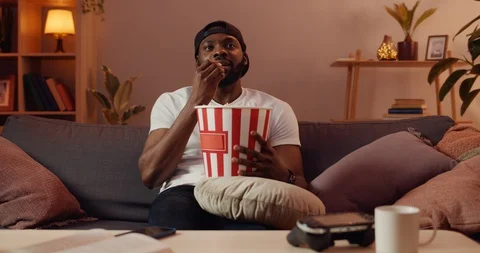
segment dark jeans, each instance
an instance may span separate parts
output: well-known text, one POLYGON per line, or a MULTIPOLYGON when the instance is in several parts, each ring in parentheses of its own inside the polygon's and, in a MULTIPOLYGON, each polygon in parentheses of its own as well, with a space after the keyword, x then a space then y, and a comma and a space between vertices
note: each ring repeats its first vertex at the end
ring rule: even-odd
POLYGON ((173 227, 179 230, 261 230, 268 229, 268 227, 260 224, 236 221, 214 215, 207 212, 202 209, 194 197, 194 186, 186 185, 169 188, 159 194, 153 202, 150 209, 148 225, 173 227))

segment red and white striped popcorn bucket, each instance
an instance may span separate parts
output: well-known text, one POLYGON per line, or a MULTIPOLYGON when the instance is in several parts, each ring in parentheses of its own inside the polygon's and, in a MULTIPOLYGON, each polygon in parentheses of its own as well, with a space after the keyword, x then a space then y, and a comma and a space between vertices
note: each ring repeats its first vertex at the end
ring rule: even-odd
POLYGON ((269 123, 271 112, 271 108, 240 107, 226 106, 196 106, 200 136, 200 142, 204 161, 206 177, 221 177, 238 176, 238 170, 254 171, 256 169, 235 163, 232 163, 232 158, 253 159, 245 154, 233 150, 234 145, 238 145, 259 151, 261 147, 254 137, 250 135, 250 131, 255 131, 259 134, 266 140, 269 129, 269 123))

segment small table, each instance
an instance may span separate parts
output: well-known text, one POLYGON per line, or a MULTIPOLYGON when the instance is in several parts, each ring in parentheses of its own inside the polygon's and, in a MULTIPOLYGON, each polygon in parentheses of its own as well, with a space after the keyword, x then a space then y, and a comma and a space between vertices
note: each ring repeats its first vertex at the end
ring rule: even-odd
MULTIPOLYGON (((273 253, 306 252, 315 252, 311 249, 291 247, 285 239, 289 231, 283 230, 279 231, 177 231, 176 235, 161 239, 162 242, 166 244, 176 253, 207 252, 211 253, 238 252, 269 252, 273 253)), ((0 251, 22 247, 49 240, 81 232, 73 230, 0 230, 0 251)), ((439 253, 446 252, 465 253, 480 252, 480 244, 459 233, 451 231, 438 231, 435 240, 427 246, 419 248, 419 253, 435 252, 439 253)), ((337 241, 335 246, 323 252, 355 252, 360 253, 375 252, 374 244, 367 248, 363 248, 355 246, 350 246, 347 241, 337 241)), ((432 231, 420 231, 420 239, 425 240, 431 236, 432 231)), ((110 231, 115 234, 124 232, 126 231, 110 231)))
MULTIPOLYGON (((352 121, 356 120, 356 115, 360 74, 360 69, 365 67, 370 68, 426 68, 430 69, 439 61, 392 61, 364 60, 362 56, 362 52, 359 48, 355 54, 351 53, 348 58, 338 59, 329 66, 334 67, 347 67, 347 81, 345 95, 344 121, 352 121)), ((472 123, 469 121, 457 121, 456 92, 453 87, 450 92, 452 119, 458 123, 472 123)), ((435 80, 435 92, 437 115, 443 115, 442 110, 441 102, 439 98, 439 94, 441 86, 439 76, 435 80)), ((459 62, 454 65, 455 67, 462 66, 467 66, 467 64, 463 62, 459 62)), ((450 75, 454 70, 453 66, 448 69, 448 75, 450 75)), ((447 53, 448 57, 452 56, 449 50, 447 53)), ((428 78, 425 75, 425 80, 428 78)))

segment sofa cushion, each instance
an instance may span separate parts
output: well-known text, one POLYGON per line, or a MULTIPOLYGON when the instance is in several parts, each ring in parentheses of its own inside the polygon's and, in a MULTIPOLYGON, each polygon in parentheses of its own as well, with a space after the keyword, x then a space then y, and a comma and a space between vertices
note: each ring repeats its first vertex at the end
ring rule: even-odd
POLYGON ((441 141, 437 144, 436 148, 441 152, 459 161, 463 161, 480 154, 480 131, 472 126, 458 125, 449 129, 444 136, 441 141))
POLYGON ((252 221, 282 229, 292 229, 295 225, 297 220, 304 216, 311 215, 319 215, 325 213, 325 208, 321 200, 310 192, 297 186, 274 180, 255 177, 244 177, 239 176, 231 177, 207 178, 198 183, 194 191, 195 197, 201 207, 205 210, 213 214, 235 220, 248 221, 252 221))
POLYGON ((430 140, 434 146, 440 141, 447 130, 454 125, 454 121, 450 117, 444 116, 429 116, 425 117, 396 120, 385 120, 358 122, 325 123, 315 122, 299 122, 300 139, 302 144, 301 149, 304 166, 306 180, 309 182, 319 175, 326 169, 341 159, 348 154, 361 147, 370 143, 383 136, 401 131, 406 131, 408 127, 415 128, 430 140))
POLYGON ((309 189, 319 197, 325 205, 327 213, 355 211, 373 213, 375 206, 392 204, 409 191, 422 184, 437 175, 450 170, 456 165, 456 161, 436 150, 411 133, 404 131, 385 136, 351 153, 330 167, 310 183, 309 189))
POLYGON ((440 229, 451 229, 459 231, 465 234, 471 234, 480 233, 480 155, 460 163, 450 171, 437 176, 433 178, 424 184, 414 189, 401 198, 394 204, 415 206, 420 209, 420 222, 422 228, 432 228, 434 225, 440 229))
POLYGON ((147 222, 149 206, 159 191, 148 190, 142 183, 138 166, 138 159, 143 149, 144 142, 148 133, 148 127, 81 124, 69 121, 30 116, 10 116, 5 123, 2 136, 14 143, 57 176, 77 199, 83 209, 91 216, 103 219, 147 222))
POLYGON ((4 138, 0 136, 0 226, 7 227, 13 229, 25 229, 47 227, 55 223, 57 226, 61 224, 63 225, 81 220, 88 220, 87 214, 81 209, 79 203, 56 176, 30 157, 17 146, 4 138))

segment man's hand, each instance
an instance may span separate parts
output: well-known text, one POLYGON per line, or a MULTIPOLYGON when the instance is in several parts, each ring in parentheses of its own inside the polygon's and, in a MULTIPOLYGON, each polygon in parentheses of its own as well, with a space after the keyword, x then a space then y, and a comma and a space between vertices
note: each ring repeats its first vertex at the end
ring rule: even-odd
POLYGON ((281 158, 277 156, 275 149, 257 133, 253 130, 251 134, 261 146, 261 152, 256 151, 245 147, 236 145, 234 148, 237 152, 243 153, 252 158, 251 160, 239 158, 233 158, 232 162, 236 163, 250 167, 256 168, 256 171, 248 172, 243 170, 238 172, 239 175, 244 176, 252 176, 268 178, 273 179, 280 181, 286 182, 289 176, 288 169, 287 165, 283 162, 281 158))
POLYGON ((225 71, 221 64, 215 61, 208 59, 199 66, 197 67, 195 76, 192 83, 193 88, 191 98, 195 104, 201 105, 205 105, 209 103, 213 98, 215 94, 217 88, 220 82, 225 76, 225 71))

